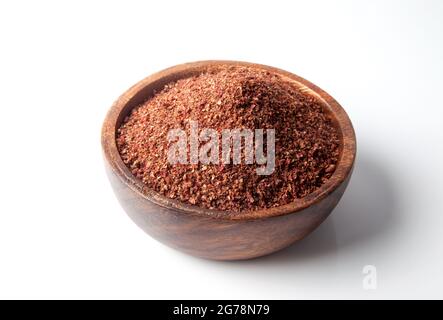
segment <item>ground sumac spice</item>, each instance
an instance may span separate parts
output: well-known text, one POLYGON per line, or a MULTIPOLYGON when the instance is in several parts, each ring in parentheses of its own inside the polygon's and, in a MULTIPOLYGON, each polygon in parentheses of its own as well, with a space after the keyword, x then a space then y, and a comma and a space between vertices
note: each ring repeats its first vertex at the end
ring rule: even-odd
POLYGON ((340 153, 340 141, 338 131, 330 117, 316 97, 302 92, 287 79, 275 74, 252 67, 225 66, 169 84, 147 101, 134 109, 124 121, 117 133, 117 146, 124 162, 133 174, 149 187, 169 198, 206 208, 239 212, 279 206, 304 197, 318 188, 333 174, 340 153), (189 132, 190 120, 198 122, 200 128, 211 128, 220 132, 225 129, 239 128, 258 129, 275 129, 275 169, 271 175, 257 175, 256 170, 258 164, 182 164, 170 164, 167 157, 169 143, 167 137, 169 130, 179 128, 189 132))

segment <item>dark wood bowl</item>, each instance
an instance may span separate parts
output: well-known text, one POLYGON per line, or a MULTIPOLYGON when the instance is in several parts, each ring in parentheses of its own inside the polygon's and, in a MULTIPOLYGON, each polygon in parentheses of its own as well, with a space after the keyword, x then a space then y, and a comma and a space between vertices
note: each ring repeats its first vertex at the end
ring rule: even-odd
POLYGON ((101 139, 107 173, 116 195, 122 206, 135 223, 154 238, 169 246, 193 255, 210 259, 225 260, 247 259, 266 255, 281 249, 303 238, 320 225, 335 207, 345 190, 351 176, 356 152, 356 143, 355 134, 349 118, 341 106, 328 94, 313 84, 300 77, 285 71, 267 66, 243 62, 227 61, 202 61, 175 66, 154 74, 137 83, 122 95, 113 105, 107 115, 103 125, 101 139), (181 202, 167 198, 148 188, 138 179, 133 176, 121 159, 115 141, 117 128, 133 108, 150 98, 155 90, 161 90, 165 84, 203 72, 209 68, 227 64, 249 66, 279 74, 299 87, 305 92, 316 96, 320 99, 340 130, 342 141, 341 155, 331 178, 317 190, 305 197, 289 204, 272 208, 238 214, 228 214, 185 204, 181 202))

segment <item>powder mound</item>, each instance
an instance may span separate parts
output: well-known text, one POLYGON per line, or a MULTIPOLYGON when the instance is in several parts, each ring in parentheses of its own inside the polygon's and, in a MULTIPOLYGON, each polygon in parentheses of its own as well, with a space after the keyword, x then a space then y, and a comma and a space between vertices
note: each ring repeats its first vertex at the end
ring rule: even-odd
POLYGON ((292 83, 278 75, 251 67, 230 66, 216 69, 169 84, 151 98, 133 110, 118 129, 116 142, 123 161, 134 175, 150 188, 170 198, 201 207, 238 213, 283 205, 304 197, 318 188, 333 174, 340 152, 340 140, 338 131, 330 117, 316 97, 303 93, 292 83), (222 164, 172 164, 168 162, 168 132, 172 129, 181 129, 190 134, 190 121, 197 121, 199 128, 211 128, 220 133, 225 129, 275 129, 275 169, 271 175, 258 175, 256 171, 258 164, 222 164))

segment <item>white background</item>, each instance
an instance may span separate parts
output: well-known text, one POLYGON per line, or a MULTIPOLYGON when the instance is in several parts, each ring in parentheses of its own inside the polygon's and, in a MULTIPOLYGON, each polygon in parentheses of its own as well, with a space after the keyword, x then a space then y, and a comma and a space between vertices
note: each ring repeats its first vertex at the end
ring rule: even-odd
POLYGON ((0 298, 288 298, 443 298, 443 151, 443 106, 440 98, 443 87, 443 1, 221 1, 217 3, 210 1, 119 1, 2 1, 0 5, 0 153, 0 298), (245 60, 280 67, 306 78, 330 93, 344 106, 353 122, 358 137, 358 158, 353 178, 341 202, 327 221, 305 240, 281 252, 264 258, 242 262, 213 262, 191 257, 163 246, 142 232, 125 214, 114 197, 104 172, 100 142, 101 124, 110 105, 128 87, 151 73, 179 63, 207 59, 245 60), (362 268, 368 264, 377 266, 377 290, 364 290, 362 268))

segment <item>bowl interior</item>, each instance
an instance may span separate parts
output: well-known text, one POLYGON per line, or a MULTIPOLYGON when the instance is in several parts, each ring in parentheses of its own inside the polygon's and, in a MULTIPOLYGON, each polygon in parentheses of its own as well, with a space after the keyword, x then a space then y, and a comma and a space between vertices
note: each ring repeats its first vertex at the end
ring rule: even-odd
POLYGON ((283 70, 267 66, 243 62, 229 61, 203 61, 180 65, 161 71, 144 79, 125 92, 114 104, 106 117, 102 132, 102 143, 105 156, 112 168, 127 185, 142 197, 161 206, 175 210, 184 211, 190 214, 209 216, 215 218, 234 220, 246 220, 263 218, 297 212, 321 200, 337 188, 347 177, 351 172, 355 157, 356 148, 354 131, 351 123, 345 111, 331 96, 313 84, 302 78, 283 70), (327 181, 312 193, 291 203, 277 207, 245 212, 240 214, 227 211, 219 211, 211 209, 206 209, 184 203, 177 200, 170 199, 145 186, 140 180, 133 176, 120 157, 115 141, 118 128, 133 109, 152 97, 155 93, 161 90, 166 84, 204 72, 210 69, 212 70, 225 65, 247 66, 266 70, 279 75, 297 87, 306 94, 314 95, 323 106, 337 128, 341 137, 340 155, 335 172, 327 181))

